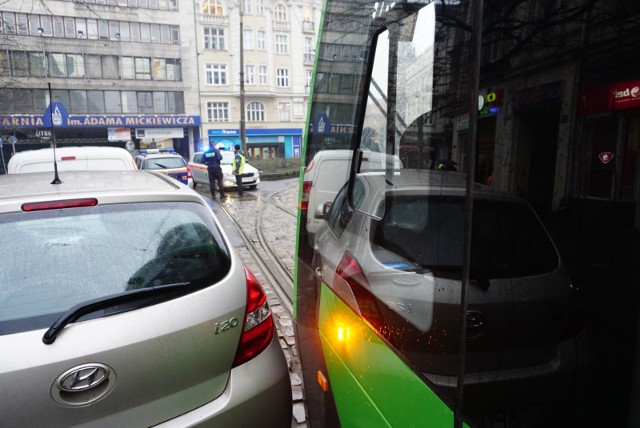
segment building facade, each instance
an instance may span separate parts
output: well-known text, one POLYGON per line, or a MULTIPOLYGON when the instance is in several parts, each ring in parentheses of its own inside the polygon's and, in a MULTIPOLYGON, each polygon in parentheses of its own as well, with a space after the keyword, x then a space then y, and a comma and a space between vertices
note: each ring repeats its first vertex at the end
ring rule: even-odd
POLYGON ((272 0, 244 0, 238 1, 202 0, 196 3, 195 21, 203 139, 199 150, 204 150, 210 144, 224 143, 227 148, 241 142, 243 127, 245 135, 244 149, 251 158, 262 159, 300 157, 303 132, 306 120, 308 97, 322 3, 317 0, 292 1, 272 0))
POLYGON ((42 147, 51 143, 47 136, 51 131, 58 145, 85 145, 90 144, 126 146, 130 140, 136 148, 155 147, 173 147, 186 158, 200 139, 200 120, 193 25, 193 4, 173 0, 151 1, 60 0, 47 2, 10 2, 3 4, 0 62, 0 132, 8 155, 17 150, 42 147))

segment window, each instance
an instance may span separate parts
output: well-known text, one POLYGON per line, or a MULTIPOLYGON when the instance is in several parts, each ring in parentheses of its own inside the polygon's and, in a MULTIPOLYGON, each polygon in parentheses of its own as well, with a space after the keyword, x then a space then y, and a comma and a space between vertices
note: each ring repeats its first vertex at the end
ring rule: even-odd
POLYGON ((161 25, 160 27, 161 37, 161 42, 159 43, 168 44, 172 44, 172 39, 171 32, 172 30, 170 26, 165 25, 161 25))
POLYGON ((146 43, 150 43, 151 39, 150 27, 149 24, 143 23, 141 23, 140 26, 141 42, 146 43))
POLYGON ((276 53, 280 54, 284 54, 288 53, 288 36, 286 35, 278 34, 280 35, 276 35, 276 53))
POLYGON ((138 110, 137 105, 137 97, 135 91, 121 91, 121 101, 122 113, 137 113, 138 110))
POLYGON ((280 87, 288 87, 289 85, 289 80, 288 69, 282 68, 278 68, 276 71, 277 86, 280 87))
POLYGON ((87 19, 87 32, 88 30, 87 37, 90 39, 97 39, 98 37, 98 25, 97 20, 93 19, 87 19))
POLYGON ((30 72, 31 76, 36 77, 45 77, 47 68, 46 59, 43 53, 39 52, 31 52, 29 54, 30 68, 30 72))
POLYGON ((139 23, 132 23, 134 22, 130 23, 131 39, 132 42, 141 42, 140 27, 139 23))
POLYGON ((258 15, 263 16, 265 13, 265 0, 256 0, 256 15, 258 15))
POLYGON ((166 67, 166 63, 165 59, 155 58, 151 59, 152 80, 167 80, 166 67))
POLYGON ((243 32, 243 45, 244 49, 253 49, 253 30, 249 29, 244 29, 243 32))
POLYGON ((252 4, 251 0, 243 0, 243 10, 244 14, 251 15, 252 13, 252 4))
POLYGON ((206 64, 206 85, 227 85, 227 68, 225 64, 206 64))
POLYGON ((255 69, 254 65, 245 65, 245 72, 244 79, 246 84, 255 84, 255 69))
POLYGON ((247 105, 246 116, 246 121, 259 122, 265 121, 265 112, 264 114, 265 109, 264 104, 260 102, 252 102, 247 105))
POLYGON ((84 60, 81 54, 66 54, 66 72, 68 77, 73 77, 80 78, 84 77, 84 60))
MULTIPOLYGON (((90 78, 97 79, 101 79, 102 77, 101 57, 98 55, 85 55, 84 59, 85 65, 85 77, 90 78)), ((57 73, 63 73, 62 68, 63 61, 62 54, 52 54, 52 66, 53 76, 61 76, 57 73)))
POLYGON ((229 122, 229 102, 207 102, 207 120, 210 122, 229 122))
POLYGON ((290 111, 291 109, 291 104, 289 103, 279 103, 278 106, 279 116, 279 120, 282 122, 289 122, 291 119, 290 111))
POLYGON ((120 29, 119 22, 117 21, 109 21, 110 40, 120 40, 120 29))
POLYGON ((152 92, 137 92, 138 113, 153 113, 153 99, 152 92))
POLYGON ((101 56, 102 74, 103 78, 108 79, 117 79, 119 75, 118 64, 118 56, 104 55, 106 56, 101 56))
POLYGON ((58 53, 52 53, 48 55, 49 65, 49 75, 53 77, 66 77, 66 67, 64 54, 58 53))
POLYGON ((150 58, 135 58, 135 78, 138 80, 150 80, 151 78, 150 62, 150 58))
POLYGON ((166 92, 162 92, 153 92, 154 113, 168 113, 167 96, 166 92))
POLYGON ((161 37, 160 30, 160 26, 156 24, 150 24, 150 29, 151 43, 156 43, 158 44, 162 42, 161 37))
POLYGON ((104 93, 106 113, 121 113, 120 92, 118 91, 105 91, 104 93))
POLYGON ((181 74, 181 61, 178 59, 169 59, 166 61, 167 67, 167 79, 173 81, 182 81, 181 74))
POLYGON ((27 14, 17 13, 16 16, 16 26, 17 34, 22 35, 27 35, 28 33, 28 23, 27 14))
POLYGON ((120 25, 120 40, 125 41, 130 41, 131 37, 130 32, 130 24, 127 22, 121 22, 120 25))
POLYGON ((53 33, 54 37, 64 37, 64 18, 55 16, 54 18, 53 16, 53 33))
POLYGON ((108 21, 104 20, 98 20, 98 37, 101 39, 109 39, 109 30, 108 21))
POLYGON ((167 92, 168 112, 174 114, 178 113, 182 114, 185 112, 184 101, 184 96, 182 92, 167 92))
POLYGON ((76 37, 82 39, 87 38, 87 29, 86 20, 84 19, 77 18, 76 21, 76 37))
POLYGON ((205 49, 221 50, 225 49, 225 44, 224 29, 218 28, 210 28, 204 27, 204 45, 205 49))
POLYGON ((33 98, 30 90, 24 89, 14 89, 14 107, 17 111, 26 112, 34 112, 33 98))
POLYGON ((277 21, 288 21, 287 10, 285 6, 281 4, 279 4, 275 6, 274 13, 274 19, 277 21))
POLYGON ((307 89, 310 88, 312 79, 312 69, 305 69, 305 86, 307 89))
POLYGON ((266 50, 266 32, 262 30, 258 30, 257 33, 257 49, 262 50, 266 50))
POLYGON ((258 67, 258 74, 259 84, 264 85, 268 84, 267 83, 267 67, 262 65, 258 67))
POLYGON ((101 114, 106 113, 105 109, 104 100, 104 91, 93 91, 87 91, 88 113, 93 114, 97 114, 95 113, 101 114))
POLYGON ((74 113, 88 113, 87 96, 86 91, 82 90, 70 90, 70 111, 74 113))
POLYGON ((224 12, 222 2, 221 0, 204 0, 202 4, 203 4, 202 8, 202 12, 206 14, 217 15, 223 15, 224 12))

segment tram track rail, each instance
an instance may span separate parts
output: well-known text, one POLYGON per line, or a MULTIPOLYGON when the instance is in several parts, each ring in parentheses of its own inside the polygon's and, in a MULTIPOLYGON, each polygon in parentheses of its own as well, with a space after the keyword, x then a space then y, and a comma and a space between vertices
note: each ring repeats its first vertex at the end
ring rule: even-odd
POLYGON ((279 193, 267 198, 261 196, 249 195, 245 192, 245 197, 256 199, 260 206, 255 220, 251 225, 241 223, 232 209, 224 204, 218 204, 221 210, 225 212, 237 231, 247 250, 271 285, 274 291, 289 314, 293 317, 293 274, 279 258, 269 244, 263 230, 263 217, 267 208, 271 205, 284 212, 295 220, 296 214, 275 200, 279 193), (257 239, 253 239, 253 233, 257 239))

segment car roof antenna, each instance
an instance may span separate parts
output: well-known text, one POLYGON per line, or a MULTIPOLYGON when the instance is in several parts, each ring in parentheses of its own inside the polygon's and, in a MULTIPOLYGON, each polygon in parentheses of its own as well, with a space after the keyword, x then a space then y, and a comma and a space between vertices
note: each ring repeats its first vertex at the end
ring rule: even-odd
POLYGON ((54 179, 50 184, 61 184, 62 182, 59 177, 58 172, 56 157, 56 141, 54 125, 53 116, 53 100, 51 86, 50 82, 48 82, 48 88, 50 103, 49 107, 51 126, 51 130, 53 141, 53 151, 54 173, 54 179))

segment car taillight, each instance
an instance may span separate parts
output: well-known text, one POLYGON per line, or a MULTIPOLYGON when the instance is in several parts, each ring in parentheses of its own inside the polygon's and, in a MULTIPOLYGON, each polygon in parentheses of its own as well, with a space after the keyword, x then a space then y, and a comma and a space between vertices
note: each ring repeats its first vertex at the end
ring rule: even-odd
POLYGON ((93 198, 85 198, 81 199, 74 199, 66 200, 50 201, 31 203, 24 203, 21 207, 23 211, 33 211, 70 208, 85 207, 90 206, 94 206, 98 204, 97 199, 93 198))
POLYGON ((248 269, 244 267, 246 279, 247 293, 247 303, 242 333, 239 346, 234 360, 233 367, 243 364, 256 356, 266 349, 271 342, 275 330, 272 315, 267 302, 267 297, 260 283, 248 269))
POLYGON ((302 193, 302 197, 300 207, 301 210, 306 211, 308 208, 309 199, 310 193, 312 186, 312 182, 310 181, 304 181, 303 184, 302 193))
POLYGON ((333 287, 339 295, 348 293, 342 296, 348 304, 355 305, 354 309, 356 309, 374 328, 379 329, 383 324, 381 310, 377 298, 370 292, 371 288, 365 274, 357 261, 347 250, 338 264, 334 277, 333 287), (349 291, 351 296, 348 295, 349 291))
POLYGON ((62 161, 75 160, 76 160, 76 157, 74 156, 62 156, 60 160, 62 161))
POLYGON ((190 166, 188 164, 187 167, 187 175, 188 179, 192 179, 192 171, 190 166))

